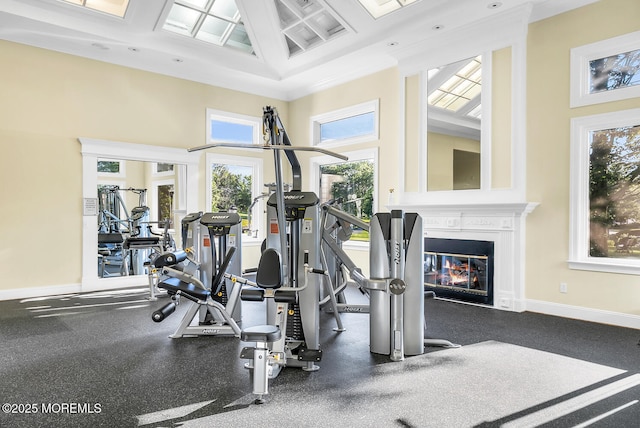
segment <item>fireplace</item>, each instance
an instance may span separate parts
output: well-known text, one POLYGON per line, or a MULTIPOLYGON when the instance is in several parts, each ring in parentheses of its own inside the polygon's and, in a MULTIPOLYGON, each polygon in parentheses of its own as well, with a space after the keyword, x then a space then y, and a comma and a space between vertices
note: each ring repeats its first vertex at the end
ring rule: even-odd
POLYGON ((494 243, 489 241, 455 239, 425 238, 424 247, 424 286, 426 290, 435 292, 436 296, 489 305, 493 305, 493 269, 494 243))
MULTIPOLYGON (((449 203, 447 198, 438 194, 427 203, 421 195, 404 194, 392 208, 401 209, 407 212, 417 212, 423 219, 424 237, 457 241, 461 240, 489 242, 493 244, 493 262, 491 280, 492 304, 485 304, 494 308, 521 312, 526 310, 525 291, 525 264, 526 216, 535 209, 537 203, 521 203, 501 202, 484 194, 482 198, 469 196, 468 200, 460 203, 459 192, 454 192, 456 196, 455 202, 449 203)), ((455 250, 448 253, 475 255, 485 255, 480 252, 476 254, 455 250)), ((441 287, 435 291, 441 296, 446 290, 441 287)), ((465 297, 472 293, 466 292, 465 297)))

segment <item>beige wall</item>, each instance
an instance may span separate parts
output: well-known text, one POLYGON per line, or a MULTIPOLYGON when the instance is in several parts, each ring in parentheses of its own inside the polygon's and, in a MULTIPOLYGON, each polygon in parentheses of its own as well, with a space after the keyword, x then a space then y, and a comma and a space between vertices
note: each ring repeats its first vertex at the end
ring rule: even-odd
MULTIPOLYGON (((427 167, 429 171, 428 191, 450 190, 454 189, 454 150, 460 150, 475 153, 480 153, 480 142, 472 139, 431 132, 428 132, 428 162, 427 167)), ((478 187, 481 180, 477 177, 478 187)))
MULTIPOLYGON (((390 69, 288 103, 0 41, 0 62, 8 66, 0 67, 0 142, 2 149, 0 175, 3 206, 0 228, 0 268, 4 275, 0 290, 73 284, 79 283, 81 275, 82 174, 79 136, 163 146, 188 147, 202 144, 205 138, 205 111, 206 107, 259 116, 264 105, 277 105, 294 145, 309 145, 309 117, 377 98, 380 102, 380 140, 339 149, 346 151, 378 146, 380 163, 378 210, 383 210, 389 188, 396 188, 403 175, 399 170, 399 75, 397 69, 390 69)), ((626 0, 603 0, 592 5, 532 24, 528 35, 527 100, 527 199, 541 204, 527 219, 526 298, 545 302, 640 315, 640 276, 570 270, 567 266, 569 233, 569 128, 571 118, 615 110, 640 107, 640 99, 569 109, 569 56, 571 48, 639 30, 640 3, 626 0), (559 282, 568 283, 568 294, 559 293, 559 282)), ((271 157, 265 155, 265 180, 272 180, 271 157)), ((407 183, 418 180, 415 168, 407 174, 407 183)), ((405 154, 407 161, 415 155, 415 147, 405 154)), ((365 267, 368 263, 364 257, 355 262, 365 267)), ((310 188, 306 174, 303 178, 303 188, 310 188)), ((300 156, 305 169, 308 156, 300 156)), ((204 192, 199 205, 204 206, 204 192)))
POLYGON ((570 49, 576 47, 631 32, 640 30, 640 2, 624 0, 603 0, 594 4, 530 25, 528 40, 527 96, 527 199, 541 204, 527 219, 526 282, 526 298, 629 314, 640 315, 640 276, 589 272, 568 269, 569 241, 570 119, 577 117, 618 110, 640 107, 640 99, 634 99, 569 109, 570 49), (560 282, 568 283, 568 294, 559 293, 560 282))
POLYGON ((491 116, 491 162, 492 166, 491 177, 491 187, 495 189, 506 189, 511 187, 511 152, 512 130, 511 124, 512 98, 512 51, 510 47, 494 51, 492 55, 492 110, 496 113, 491 116))
MULTIPOLYGON (((7 42, 0 41, 0 111, 0 143, 2 147, 0 174, 0 195, 3 207, 0 225, 0 270, 3 274, 0 290, 77 284, 81 282, 82 214, 82 161, 78 136, 134 143, 185 148, 205 144, 205 109, 212 108, 261 117, 263 105, 275 105, 287 122, 287 103, 254 95, 233 91, 7 42)), ((273 180, 272 171, 265 160, 265 180, 273 180)), ((204 209, 205 197, 203 190, 198 205, 204 209)), ((199 187, 204 190, 204 173, 199 187)))

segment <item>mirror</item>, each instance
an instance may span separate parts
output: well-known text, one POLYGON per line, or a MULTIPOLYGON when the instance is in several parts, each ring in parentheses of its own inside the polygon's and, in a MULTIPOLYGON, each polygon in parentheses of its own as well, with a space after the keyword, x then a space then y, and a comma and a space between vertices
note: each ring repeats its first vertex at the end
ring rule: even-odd
POLYGON ((198 174, 200 153, 190 153, 183 149, 80 138, 83 163, 83 187, 82 291, 98 290, 148 284, 148 280, 144 264, 154 244, 159 247, 171 243, 183 217, 188 213, 198 211, 198 174), (165 232, 166 218, 171 221, 165 232), (132 238, 139 238, 133 243, 132 238))
POLYGON ((513 111, 512 79, 513 59, 512 47, 505 47, 461 60, 442 66, 431 68, 422 73, 422 84, 418 85, 423 105, 426 112, 422 123, 426 123, 426 131, 422 131, 420 152, 424 159, 420 165, 428 172, 420 176, 422 185, 426 182, 426 192, 434 191, 510 189, 513 185, 513 142, 516 137, 512 129, 513 111))
POLYGON ((98 277, 103 278, 118 276, 143 275, 148 274, 146 265, 152 252, 175 248, 175 236, 176 224, 179 230, 180 219, 186 214, 184 208, 184 198, 179 194, 185 190, 185 166, 180 164, 97 158, 98 226, 98 277))
POLYGON ((427 191, 477 189, 481 189, 481 140, 482 118, 482 90, 483 56, 479 55, 427 71, 427 191))

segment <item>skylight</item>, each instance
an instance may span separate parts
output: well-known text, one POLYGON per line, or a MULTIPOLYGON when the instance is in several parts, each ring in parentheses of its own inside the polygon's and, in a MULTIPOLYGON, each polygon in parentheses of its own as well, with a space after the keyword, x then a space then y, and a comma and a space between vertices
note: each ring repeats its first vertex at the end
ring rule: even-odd
POLYGON ((418 0, 358 0, 365 8, 371 15, 375 19, 377 19, 392 12, 417 1, 418 0))
POLYGON ((305 51, 332 39, 344 33, 346 28, 340 21, 337 16, 326 3, 313 0, 275 0, 276 9, 279 17, 281 29, 286 41, 290 56, 305 51))
MULTIPOLYGON (((428 96, 428 103, 433 106, 454 112, 458 112, 467 106, 481 94, 482 67, 480 55, 462 64, 461 67, 428 96)), ((480 118, 481 111, 480 104, 473 105, 471 110, 465 113, 469 116, 480 118)), ((429 73, 429 80, 436 76, 439 72, 429 73)))
POLYGON ((71 3, 91 9, 120 17, 124 17, 129 1, 130 0, 61 0, 67 3, 71 3))
POLYGON ((163 29, 179 34, 221 46, 232 47, 253 54, 253 48, 243 23, 242 18, 234 0, 175 0, 164 24, 163 29))

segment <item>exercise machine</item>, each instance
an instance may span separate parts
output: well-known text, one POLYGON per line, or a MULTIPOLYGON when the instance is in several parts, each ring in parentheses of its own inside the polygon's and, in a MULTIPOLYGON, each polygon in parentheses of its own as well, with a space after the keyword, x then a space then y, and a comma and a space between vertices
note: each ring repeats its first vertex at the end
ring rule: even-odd
MULTIPOLYGON (((229 309, 237 302, 240 289, 239 287, 230 295, 229 303, 225 306, 213 299, 211 290, 206 288, 202 282, 195 276, 187 273, 182 268, 182 263, 193 263, 185 251, 167 252, 156 258, 153 262, 155 268, 161 269, 162 279, 158 284, 158 288, 166 290, 173 300, 151 314, 154 322, 161 322, 173 313, 180 302, 182 296, 193 303, 186 313, 178 330, 169 337, 174 338, 197 335, 232 335, 239 338, 241 331, 235 320, 231 317, 229 309), (202 307, 219 315, 222 321, 210 326, 190 326, 191 322, 202 307)), ((236 249, 232 247, 227 253, 220 271, 220 280, 224 279, 224 271, 233 257, 236 249)), ((216 286, 220 283, 214 282, 216 286)))
MULTIPOLYGON (((178 328, 170 337, 177 338, 188 336, 219 335, 238 335, 237 324, 241 319, 241 307, 239 303, 240 285, 236 285, 231 276, 239 276, 241 272, 241 220, 239 214, 232 212, 204 213, 190 213, 183 218, 181 232, 184 250, 177 253, 168 253, 157 258, 153 262, 154 269, 161 269, 161 275, 157 287, 165 290, 174 297, 184 296, 193 302, 187 310, 178 328)), ((174 301, 159 310, 159 314, 169 313, 163 316, 154 313, 154 321, 160 322, 175 310, 174 301)))

